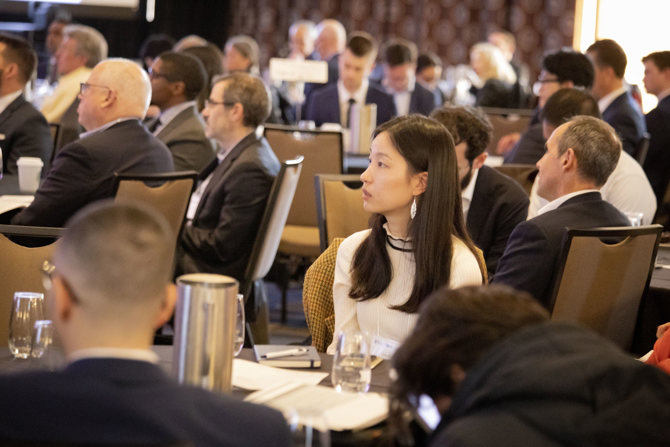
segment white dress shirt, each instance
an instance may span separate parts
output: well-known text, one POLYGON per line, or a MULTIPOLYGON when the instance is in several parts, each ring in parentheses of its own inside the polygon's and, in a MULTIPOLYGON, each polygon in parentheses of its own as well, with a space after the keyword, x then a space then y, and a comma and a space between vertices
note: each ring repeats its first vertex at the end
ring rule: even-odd
POLYGON ((365 105, 367 92, 369 85, 368 79, 364 79, 359 89, 352 94, 345 87, 340 79, 337 84, 338 92, 338 97, 340 109, 340 117, 342 127, 347 127, 347 113, 349 106, 349 99, 352 98, 355 100, 355 104, 360 106, 365 105))

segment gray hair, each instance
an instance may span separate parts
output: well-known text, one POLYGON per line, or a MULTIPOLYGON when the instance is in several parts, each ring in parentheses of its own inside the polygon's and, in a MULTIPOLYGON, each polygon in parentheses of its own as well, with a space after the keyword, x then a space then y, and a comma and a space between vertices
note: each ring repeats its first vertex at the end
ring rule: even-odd
POLYGON ((603 185, 614 170, 618 162, 622 149, 622 143, 613 128, 603 120, 594 117, 581 115, 573 118, 565 124, 565 128, 558 138, 557 144, 559 156, 565 153, 568 148, 572 148, 578 161, 578 172, 583 178, 591 180, 599 187, 603 185))
POLYGON ((221 82, 225 82, 223 100, 225 102, 238 103, 242 104, 244 112, 243 125, 247 127, 256 127, 264 122, 270 114, 272 105, 271 95, 268 88, 259 77, 251 74, 240 72, 234 72, 234 73, 214 78, 213 85, 221 82))
POLYGON ((244 57, 250 60, 250 65, 248 68, 248 72, 255 75, 260 73, 259 63, 260 57, 260 52, 258 44, 253 38, 245 35, 238 35, 232 37, 226 41, 225 46, 226 47, 230 46, 240 53, 244 57))
POLYGON ((91 27, 83 25, 69 25, 64 28, 63 33, 65 37, 75 40, 77 44, 76 54, 82 56, 86 57, 87 61, 85 65, 89 68, 92 68, 102 60, 107 58, 108 50, 107 42, 103 35, 98 31, 91 27))

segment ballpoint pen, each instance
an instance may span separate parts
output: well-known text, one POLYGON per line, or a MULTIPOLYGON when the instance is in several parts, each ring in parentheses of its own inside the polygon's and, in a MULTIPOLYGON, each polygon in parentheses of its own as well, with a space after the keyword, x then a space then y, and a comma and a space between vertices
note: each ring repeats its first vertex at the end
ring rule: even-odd
POLYGON ((281 351, 271 352, 264 355, 260 358, 269 359, 284 357, 301 355, 307 352, 309 350, 306 348, 295 348, 281 351))

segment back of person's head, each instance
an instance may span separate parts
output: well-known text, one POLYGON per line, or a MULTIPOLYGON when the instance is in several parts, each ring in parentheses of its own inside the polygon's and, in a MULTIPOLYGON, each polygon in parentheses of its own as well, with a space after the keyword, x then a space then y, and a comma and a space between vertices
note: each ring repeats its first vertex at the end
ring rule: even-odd
POLYGON ((570 81, 577 87, 588 89, 593 85, 594 77, 594 70, 593 65, 586 55, 571 49, 563 49, 547 54, 542 61, 542 68, 557 77, 557 81, 562 82, 570 81))
POLYGON ((98 77, 98 83, 112 89, 116 92, 116 107, 113 112, 118 115, 116 118, 123 116, 136 116, 143 117, 148 109, 151 97, 151 84, 147 73, 137 64, 131 60, 120 58, 109 58, 99 63, 94 70, 98 77))
POLYGON ((63 32, 65 38, 69 38, 77 42, 77 47, 76 54, 85 57, 87 61, 85 67, 92 68, 101 61, 107 58, 108 48, 107 42, 103 35, 94 28, 83 25, 75 24, 66 26, 63 32))
POLYGON ((175 42, 174 38, 166 34, 152 34, 147 37, 140 47, 139 55, 142 61, 148 58, 152 60, 154 59, 164 52, 171 51, 174 46, 175 42))
POLYGON ((595 65, 601 68, 606 67, 611 67, 613 70, 617 78, 622 79, 624 76, 627 63, 627 57, 622 47, 616 42, 610 39, 603 39, 595 42, 587 49, 587 53, 593 54, 593 60, 595 65))
POLYGON ((599 187, 604 184, 617 165, 622 149, 622 143, 613 128, 603 120, 590 116, 576 116, 555 131, 560 133, 557 139, 558 155, 562 155, 570 148, 574 151, 577 162, 577 170, 582 179, 589 180, 599 187))
POLYGON ((215 76, 223 74, 224 71, 222 61, 223 57, 223 53, 217 46, 210 42, 208 44, 203 46, 194 46, 186 48, 180 52, 192 55, 200 60, 206 72, 208 81, 207 81, 208 87, 212 80, 215 76))
POLYGON ((652 62, 658 69, 662 71, 666 69, 670 69, 670 51, 659 51, 657 52, 653 52, 642 58, 642 63, 648 62, 652 62))
POLYGON ((485 82, 490 79, 496 79, 511 84, 516 83, 516 75, 513 69, 499 48, 492 44, 487 42, 481 42, 474 45, 470 51, 471 63, 481 81, 485 82))
POLYGON ((55 251, 53 265, 67 283, 79 306, 88 318, 124 327, 138 321, 151 321, 159 308, 172 275, 173 239, 172 231, 164 218, 152 209, 148 209, 138 204, 115 204, 111 201, 101 201, 86 207, 72 217, 66 225, 67 229, 55 251))
POLYGON ((505 338, 524 328, 544 322, 550 318, 548 312, 526 292, 520 292, 506 286, 492 285, 493 286, 465 287, 456 289, 442 288, 434 292, 421 307, 418 320, 413 331, 393 355, 392 363, 398 375, 391 388, 392 404, 392 420, 399 421, 405 409, 415 407, 418 397, 425 394, 435 399, 444 396, 453 396, 458 384, 453 380, 452 373, 454 367, 458 367, 466 372, 488 351, 505 338))
POLYGON ((490 142, 492 132, 493 128, 487 116, 480 110, 476 108, 468 106, 447 106, 435 110, 431 113, 430 117, 436 120, 445 126, 450 133, 454 140, 454 146, 464 142, 468 145, 465 154, 467 160, 471 161, 484 152, 490 142))
POLYGON ((351 34, 346 44, 346 48, 354 55, 358 57, 367 57, 371 60, 375 59, 377 51, 377 46, 373 37, 369 33, 361 31, 356 31, 351 34))
POLYGON ((419 73, 423 70, 430 67, 438 67, 436 66, 442 67, 442 62, 440 58, 434 53, 430 52, 425 52, 427 53, 422 53, 417 57, 417 61, 416 72, 419 73))
POLYGON ((591 116, 597 118, 601 117, 597 101, 588 93, 579 89, 571 88, 564 88, 555 92, 547 101, 541 113, 541 119, 552 127, 557 128, 571 118, 580 115, 591 116))
POLYGON ((246 127, 256 127, 264 122, 270 114, 272 105, 270 91, 261 79, 257 76, 251 74, 240 72, 235 72, 227 75, 215 78, 213 84, 220 82, 224 82, 224 93, 222 101, 228 103, 240 103, 243 107, 243 111, 244 115, 242 124, 246 127))
POLYGON ((381 52, 383 61, 386 64, 390 67, 394 67, 409 64, 415 64, 417 59, 417 48, 415 44, 405 39, 398 38, 394 38, 385 43, 381 52))
POLYGON ((194 34, 190 34, 183 37, 176 42, 172 50, 176 52, 181 51, 189 47, 194 46, 203 46, 208 44, 207 40, 200 36, 194 34))
POLYGON ((207 79, 207 75, 203 66, 199 59, 185 52, 166 52, 159 55, 162 65, 161 71, 164 71, 170 82, 184 82, 184 96, 187 101, 194 100, 200 93, 206 85, 207 79))
POLYGON ((5 47, 2 56, 6 64, 14 63, 18 66, 19 79, 21 83, 25 84, 31 79, 37 65, 37 55, 28 42, 28 41, 20 37, 4 33, 0 33, 0 41, 5 47))
POLYGON ((259 65, 260 59, 260 52, 258 44, 252 37, 244 35, 238 35, 230 38, 226 41, 225 46, 227 52, 229 48, 233 48, 243 57, 249 60, 249 65, 246 69, 247 72, 257 75, 260 71, 259 65))

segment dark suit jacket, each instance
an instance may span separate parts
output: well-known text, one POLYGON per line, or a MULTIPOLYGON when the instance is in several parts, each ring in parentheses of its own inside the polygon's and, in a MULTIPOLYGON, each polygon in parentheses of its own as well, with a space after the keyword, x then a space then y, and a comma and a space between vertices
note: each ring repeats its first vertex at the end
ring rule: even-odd
POLYGON ((496 79, 488 79, 480 89, 473 88, 472 91, 475 96, 475 105, 480 107, 514 108, 518 106, 517 100, 514 95, 513 86, 503 81, 496 79))
POLYGON ((49 127, 43 115, 21 96, 10 103, 0 115, 0 146, 3 158, 3 173, 18 174, 16 163, 19 157, 40 157, 46 167, 49 163, 53 149, 53 145, 49 127))
POLYGON ((409 113, 419 113, 428 116, 432 112, 435 107, 435 98, 433 92, 432 92, 416 82, 410 98, 409 113))
POLYGON ((33 203, 15 216, 11 224, 46 226, 62 226, 79 209, 92 202, 113 196, 113 176, 114 172, 147 174, 173 171, 172 158, 166 146, 148 132, 138 120, 130 119, 116 124, 103 131, 91 135, 69 144, 59 151, 49 172, 36 193, 33 203))
MULTIPOLYGON (((315 121, 316 125, 319 126, 326 122, 335 123, 340 123, 340 110, 337 83, 333 83, 311 93, 306 103, 306 111, 304 119, 315 121)), ((377 104, 377 126, 391 119, 397 114, 394 101, 392 96, 388 94, 381 88, 370 82, 366 96, 366 104, 374 103, 377 104)))
MULTIPOLYGON (((199 172, 207 166, 215 157, 214 148, 211 141, 205 136, 205 123, 195 107, 191 106, 182 111, 159 132, 156 137, 166 145, 172 154, 175 171, 192 170, 199 172)), ((146 127, 152 126, 150 121, 146 127)))
POLYGON ((227 155, 222 162, 215 167, 216 161, 201 173, 201 177, 206 178, 211 172, 211 179, 204 191, 192 222, 184 227, 181 239, 181 248, 179 256, 179 273, 191 273, 200 272, 224 274, 242 281, 257 232, 273 182, 280 168, 280 164, 264 137, 260 139, 252 132, 237 144, 227 155))
POLYGON ((504 156, 504 163, 527 164, 536 164, 544 154, 544 145, 546 142, 543 135, 542 123, 531 124, 521 137, 512 150, 504 156))
POLYGON ((505 248, 509 236, 517 224, 526 220, 528 211, 529 201, 527 194, 516 181, 488 166, 484 166, 478 170, 477 180, 467 216, 467 228, 474 242, 483 252, 489 277, 495 273, 499 259, 505 248))
POLYGON ((623 150, 634 157, 638 145, 646 129, 644 117, 638 105, 632 97, 630 93, 626 92, 615 99, 602 113, 602 119, 612 126, 621 138, 623 146, 623 150))
POLYGON ((629 220, 610 203, 603 201, 599 192, 583 193, 570 199, 556 209, 519 224, 510 235, 505 251, 499 261, 497 271, 491 282, 503 284, 528 292, 541 302, 545 307, 549 308, 552 290, 556 277, 559 259, 567 227, 586 228, 605 226, 630 226, 629 220))
POLYGON ((670 95, 658 103, 657 107, 649 112, 645 117, 647 129, 650 135, 650 145, 644 165, 644 169, 655 193, 660 208, 670 179, 670 95))
POLYGON ((141 360, 107 359, 80 359, 59 372, 42 371, 0 376, 0 388, 3 398, 0 402, 0 440, 49 441, 53 443, 92 445, 106 444, 141 445, 187 441, 196 446, 234 446, 289 445, 289 432, 281 414, 270 408, 243 402, 227 396, 188 386, 179 385, 171 379, 156 365, 141 360))

